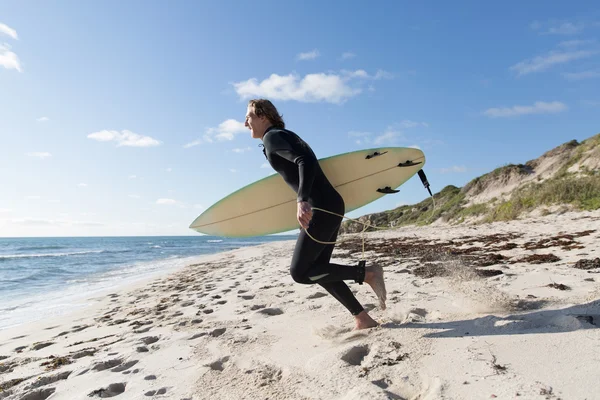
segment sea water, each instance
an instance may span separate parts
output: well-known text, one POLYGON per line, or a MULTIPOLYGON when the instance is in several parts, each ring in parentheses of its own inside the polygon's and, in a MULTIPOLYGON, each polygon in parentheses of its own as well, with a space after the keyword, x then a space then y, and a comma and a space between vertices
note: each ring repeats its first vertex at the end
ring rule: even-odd
POLYGON ((223 238, 210 236, 154 237, 89 237, 67 238, 0 238, 0 329, 51 316, 56 316, 87 304, 85 300, 97 293, 107 290, 112 290, 129 283, 174 271, 189 264, 199 256, 275 241, 295 239, 293 235, 273 235, 250 238, 223 238))

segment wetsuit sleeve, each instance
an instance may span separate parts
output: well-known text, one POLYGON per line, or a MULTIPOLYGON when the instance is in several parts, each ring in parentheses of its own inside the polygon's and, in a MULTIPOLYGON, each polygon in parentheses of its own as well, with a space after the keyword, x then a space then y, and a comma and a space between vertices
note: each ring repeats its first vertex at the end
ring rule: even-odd
POLYGON ((295 149, 281 133, 277 132, 273 132, 268 135, 264 143, 267 154, 274 154, 283 158, 295 164, 298 168, 299 182, 297 197, 297 202, 308 201, 315 176, 316 166, 316 161, 312 155, 304 151, 295 149))

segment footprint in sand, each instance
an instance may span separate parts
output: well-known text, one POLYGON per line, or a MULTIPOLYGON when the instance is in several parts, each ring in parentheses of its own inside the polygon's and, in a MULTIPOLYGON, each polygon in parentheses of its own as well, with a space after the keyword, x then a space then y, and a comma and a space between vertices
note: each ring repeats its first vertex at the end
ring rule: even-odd
POLYGON ((27 391, 51 384, 59 381, 67 379, 72 372, 73 371, 66 371, 61 373, 53 375, 41 377, 38 377, 37 380, 25 388, 27 391))
POLYGON ((224 369, 224 364, 229 360, 229 356, 225 356, 215 361, 204 365, 211 368, 211 370, 219 371, 223 371, 224 369))
POLYGON ((307 299, 317 299, 322 297, 326 297, 328 295, 325 293, 321 292, 317 292, 315 293, 308 296, 307 295, 307 299))
POLYGON ((92 348, 88 348, 90 349, 83 349, 77 352, 71 356, 73 359, 77 359, 88 356, 94 356, 94 354, 99 350, 92 348))
POLYGON ((56 343, 52 342, 46 342, 44 343, 34 343, 31 348, 36 351, 52 345, 56 343))
POLYGON ((149 396, 148 397, 156 395, 162 395, 167 393, 167 388, 164 388, 164 387, 156 391, 157 390, 152 390, 145 393, 145 396, 149 396))
POLYGON ((150 336, 139 339, 144 343, 144 344, 149 345, 154 343, 158 341, 159 339, 159 337, 155 336, 150 336))
POLYGON ((227 328, 217 328, 210 332, 210 336, 215 337, 221 336, 221 335, 225 333, 226 329, 227 328))
POLYGON ((360 346, 354 346, 347 351, 342 355, 341 359, 350 365, 357 366, 361 365, 361 364, 364 359, 370 352, 369 346, 365 345, 360 346))
POLYGON ((196 339, 200 337, 206 336, 208 334, 205 332, 201 332, 203 333, 198 333, 193 335, 193 336, 188 339, 188 340, 192 340, 196 339))
POLYGON ((258 313, 270 316, 274 316, 283 314, 283 310, 282 310, 279 308, 265 308, 260 310, 259 309, 258 313))
POLYGON ((81 326, 76 326, 72 327, 72 329, 71 333, 76 333, 84 330, 91 326, 89 325, 83 325, 81 326))
POLYGON ((125 371, 129 369, 135 365, 140 361, 138 360, 132 360, 112 369, 111 368, 111 372, 121 372, 125 371))
POLYGON ((104 370, 113 368, 118 366, 122 364, 123 363, 123 359, 112 359, 110 360, 105 361, 95 364, 92 368, 92 370, 98 371, 102 371, 104 370))
POLYGON ((33 391, 28 393, 24 396, 19 399, 22 400, 45 400, 55 392, 56 388, 44 388, 46 389, 41 389, 33 391))
POLYGON ((88 394, 88 397, 99 397, 104 398, 113 397, 121 394, 125 392, 126 383, 113 383, 106 388, 102 388, 95 390, 88 394))

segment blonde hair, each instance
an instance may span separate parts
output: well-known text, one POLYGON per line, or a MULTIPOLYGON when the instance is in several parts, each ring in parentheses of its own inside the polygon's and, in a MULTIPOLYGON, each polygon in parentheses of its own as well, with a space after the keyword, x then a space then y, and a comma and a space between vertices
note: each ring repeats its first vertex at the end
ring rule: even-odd
POLYGON ((252 106, 255 114, 259 117, 264 116, 270 121, 272 125, 278 128, 285 129, 285 123, 282 117, 278 112, 275 106, 269 100, 265 99, 253 99, 249 101, 248 106, 252 106))

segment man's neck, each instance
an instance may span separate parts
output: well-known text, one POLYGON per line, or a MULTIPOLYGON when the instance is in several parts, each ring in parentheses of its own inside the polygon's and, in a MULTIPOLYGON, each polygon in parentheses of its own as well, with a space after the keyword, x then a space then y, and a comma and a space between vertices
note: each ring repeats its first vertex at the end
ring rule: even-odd
POLYGON ((272 128, 273 128, 273 125, 269 125, 265 130, 262 136, 261 135, 261 139, 262 141, 264 137, 268 131, 272 128))

